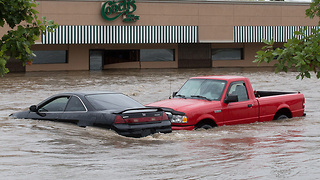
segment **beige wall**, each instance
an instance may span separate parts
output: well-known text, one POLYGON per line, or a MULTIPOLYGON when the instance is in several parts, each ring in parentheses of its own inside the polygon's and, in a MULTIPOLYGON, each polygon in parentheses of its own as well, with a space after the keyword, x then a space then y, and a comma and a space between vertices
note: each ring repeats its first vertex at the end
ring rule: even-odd
POLYGON ((67 70, 88 70, 89 68, 89 54, 88 45, 34 45, 32 49, 36 51, 37 50, 68 50, 68 63, 58 64, 37 64, 27 65, 26 67, 26 71, 46 71, 67 70))
MULTIPOLYGON (((61 25, 192 25, 199 26, 199 38, 201 42, 233 42, 233 26, 292 26, 317 25, 318 19, 310 19, 305 17, 305 11, 310 5, 306 3, 266 2, 241 3, 239 2, 228 2, 194 3, 160 2, 156 3, 148 2, 136 2, 137 10, 133 13, 141 17, 139 21, 131 23, 123 23, 120 17, 114 21, 107 21, 101 17, 100 9, 103 1, 90 2, 84 1, 59 1, 37 0, 39 4, 36 9, 40 12, 39 17, 46 16, 48 20, 52 19, 57 23, 61 25)), ((0 28, 0 36, 2 36, 9 28, 0 28)))
MULTIPOLYGON (((138 9, 133 13, 141 17, 139 21, 131 23, 125 23, 119 18, 112 22, 104 20, 101 15, 100 10, 103 1, 90 2, 82 1, 58 1, 38 0, 39 5, 37 9, 40 13, 39 17, 45 16, 49 19, 53 19, 57 23, 61 25, 178 25, 193 25, 199 27, 199 41, 202 43, 212 43, 212 47, 219 48, 244 47, 244 60, 236 61, 212 61, 212 67, 230 67, 257 66, 252 63, 256 52, 262 47, 262 44, 256 43, 237 44, 233 43, 233 26, 286 26, 309 25, 317 25, 317 19, 312 20, 305 17, 305 11, 309 6, 308 4, 298 3, 274 2, 215 2, 189 3, 173 1, 157 2, 140 1, 136 3, 138 9)), ((170 62, 144 62, 122 63, 109 65, 105 65, 104 68, 178 68, 178 44, 157 44, 159 45, 147 44, 105 45, 38 45, 33 46, 32 50, 50 50, 61 49, 68 50, 68 64, 56 64, 44 65, 36 64, 26 67, 27 71, 69 70, 89 70, 89 49, 123 49, 166 48, 175 49, 175 57, 176 61, 170 62)), ((0 28, 0 35, 1 35, 9 28, 0 28)))
MULTIPOLYGON (((175 49, 175 61, 163 62, 133 62, 119 63, 104 65, 104 69, 141 68, 178 68, 178 44, 165 45, 153 44, 155 45, 140 44, 134 46, 134 48, 130 45, 37 45, 33 47, 33 50, 68 50, 68 55, 69 59, 67 64, 34 64, 30 66, 26 66, 26 71, 45 71, 68 70, 89 70, 89 50, 92 49, 108 50, 117 49, 162 49, 175 49)), ((252 62, 255 58, 256 52, 261 49, 264 44, 262 43, 215 43, 210 46, 213 48, 244 48, 244 60, 216 60, 212 61, 212 67, 255 67, 258 65, 252 62)), ((262 63, 260 66, 262 67, 267 66, 272 66, 273 64, 262 63)), ((281 47, 281 42, 276 45, 281 47)))
POLYGON ((312 20, 305 17, 305 11, 310 5, 305 3, 267 2, 248 2, 244 3, 236 2, 230 2, 192 3, 162 2, 164 3, 140 2, 136 2, 137 10, 133 13, 141 17, 139 21, 132 23, 123 23, 120 17, 114 21, 107 21, 102 18, 100 11, 103 1, 98 2, 68 1, 40 1, 38 8, 41 16, 45 16, 49 19, 54 19, 59 25, 192 25, 199 26, 199 38, 200 42, 233 42, 233 26, 282 26, 317 25, 317 19, 312 20))
POLYGON ((118 44, 116 45, 37 45, 33 46, 32 50, 36 51, 45 50, 68 50, 68 63, 58 64, 34 64, 26 66, 26 71, 46 71, 69 70, 89 70, 89 53, 90 49, 109 50, 122 49, 120 50, 131 49, 175 49, 175 61, 163 62, 132 62, 111 64, 103 66, 105 69, 120 68, 177 68, 178 66, 177 62, 178 56, 178 44, 137 44, 133 46, 130 44, 118 44))
MULTIPOLYGON (((255 60, 255 56, 257 51, 261 50, 261 48, 265 45, 262 43, 226 43, 222 44, 214 44, 213 43, 212 48, 244 48, 244 53, 243 51, 244 59, 242 60, 216 60, 212 61, 212 66, 215 67, 257 67, 257 65, 259 64, 251 62, 255 60)), ((273 63, 268 64, 266 63, 261 63, 259 67, 272 66, 275 64, 273 63)), ((280 46, 280 42, 276 45, 280 46)))

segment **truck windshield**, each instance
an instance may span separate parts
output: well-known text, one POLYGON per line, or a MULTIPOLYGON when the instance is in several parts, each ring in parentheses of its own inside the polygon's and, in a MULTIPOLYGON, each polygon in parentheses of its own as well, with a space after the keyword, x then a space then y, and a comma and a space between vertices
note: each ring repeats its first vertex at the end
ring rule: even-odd
POLYGON ((189 79, 181 88, 178 92, 175 97, 184 98, 197 98, 210 100, 219 101, 221 98, 223 91, 224 90, 226 85, 226 81, 209 79, 189 79))

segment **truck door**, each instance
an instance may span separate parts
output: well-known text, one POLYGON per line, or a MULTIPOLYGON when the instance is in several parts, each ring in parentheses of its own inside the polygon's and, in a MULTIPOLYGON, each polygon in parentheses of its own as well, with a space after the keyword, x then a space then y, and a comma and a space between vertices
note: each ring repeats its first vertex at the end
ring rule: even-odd
POLYGON ((224 119, 224 124, 226 125, 230 125, 248 123, 252 123, 258 121, 258 103, 255 97, 249 97, 246 85, 244 81, 237 81, 231 83, 227 91, 226 97, 229 95, 234 95, 238 96, 238 101, 236 102, 232 102, 228 103, 222 102, 224 119))

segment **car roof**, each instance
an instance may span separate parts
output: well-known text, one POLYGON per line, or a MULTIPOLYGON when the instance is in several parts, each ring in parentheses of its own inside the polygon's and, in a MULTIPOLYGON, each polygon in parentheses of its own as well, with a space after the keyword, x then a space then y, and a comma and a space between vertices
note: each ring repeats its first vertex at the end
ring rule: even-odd
POLYGON ((81 91, 79 92, 69 92, 61 93, 57 94, 57 96, 66 95, 73 95, 84 96, 88 95, 103 94, 121 94, 123 93, 108 91, 81 91))

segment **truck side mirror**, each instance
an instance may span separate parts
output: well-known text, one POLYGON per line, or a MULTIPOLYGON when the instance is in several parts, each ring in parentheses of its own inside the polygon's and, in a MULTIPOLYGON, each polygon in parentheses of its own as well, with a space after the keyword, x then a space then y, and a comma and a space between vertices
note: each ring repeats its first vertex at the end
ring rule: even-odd
POLYGON ((36 105, 33 105, 29 107, 29 110, 32 112, 37 112, 38 108, 36 105))
POLYGON ((178 92, 173 92, 172 97, 175 97, 178 92))
POLYGON ((231 95, 231 94, 227 96, 224 101, 226 104, 234 102, 238 102, 238 95, 231 95))

